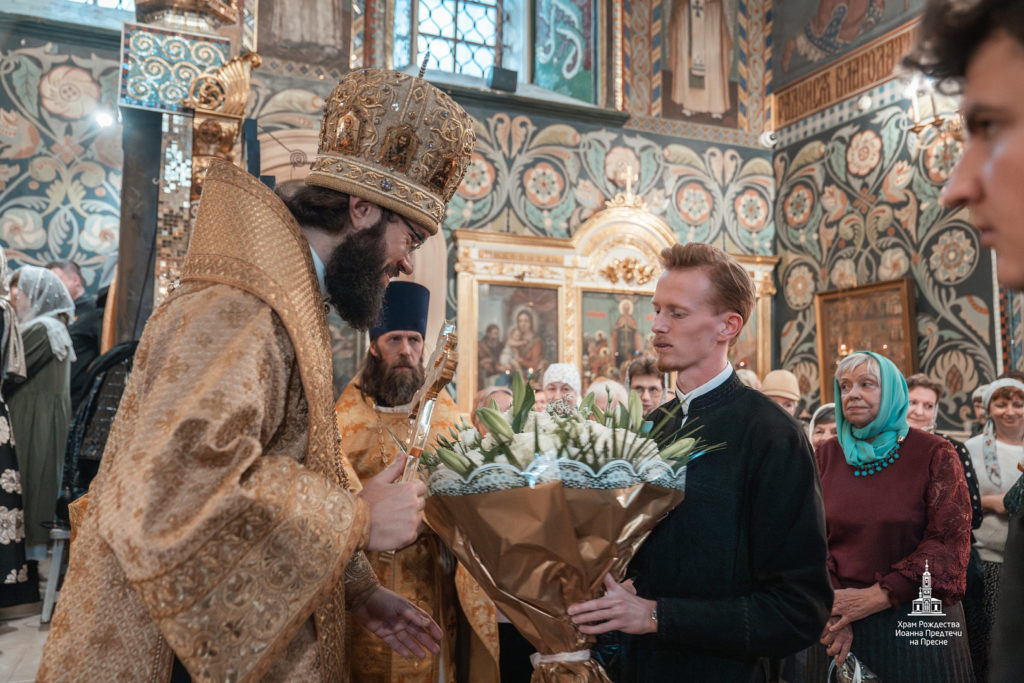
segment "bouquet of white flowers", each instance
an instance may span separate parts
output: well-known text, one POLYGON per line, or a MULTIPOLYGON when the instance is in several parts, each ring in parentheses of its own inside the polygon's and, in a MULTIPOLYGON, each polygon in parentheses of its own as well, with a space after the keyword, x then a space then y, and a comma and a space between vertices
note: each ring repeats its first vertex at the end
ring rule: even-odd
POLYGON ((598 596, 606 572, 621 580, 633 554, 660 519, 683 500, 686 462, 710 450, 698 440, 695 427, 661 451, 649 435, 658 428, 642 418, 639 396, 631 393, 629 405, 602 412, 589 396, 578 409, 559 401, 549 405, 546 412, 535 412, 533 390, 516 374, 513 385, 513 406, 502 415, 493 404, 476 412, 487 434, 466 426, 451 431, 451 438, 439 437, 436 449, 423 457, 428 473, 427 521, 506 616, 535 647, 533 681, 608 681, 606 674, 588 652, 594 638, 580 634, 566 614, 568 605, 598 596))

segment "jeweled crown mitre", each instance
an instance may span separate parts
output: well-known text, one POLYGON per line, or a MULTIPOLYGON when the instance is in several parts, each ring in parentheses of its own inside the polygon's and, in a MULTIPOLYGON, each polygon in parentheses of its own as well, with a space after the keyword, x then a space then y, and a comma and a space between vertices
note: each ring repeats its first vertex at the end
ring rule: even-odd
POLYGON ((425 80, 396 71, 370 68, 352 71, 342 79, 325 102, 317 156, 305 183, 330 188, 364 198, 422 225, 434 235, 442 225, 446 204, 454 194, 466 171, 476 139, 471 118, 459 104, 425 80))

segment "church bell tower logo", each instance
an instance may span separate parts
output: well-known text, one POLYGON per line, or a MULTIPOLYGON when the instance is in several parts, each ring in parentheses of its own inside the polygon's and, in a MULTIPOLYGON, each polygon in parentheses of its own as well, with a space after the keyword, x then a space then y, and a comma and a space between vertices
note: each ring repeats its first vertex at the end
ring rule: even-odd
POLYGON ((925 569, 922 578, 922 584, 919 590, 919 596, 912 601, 912 611, 908 616, 945 616, 942 605, 942 601, 932 596, 931 574, 928 568, 928 563, 926 559, 925 569))

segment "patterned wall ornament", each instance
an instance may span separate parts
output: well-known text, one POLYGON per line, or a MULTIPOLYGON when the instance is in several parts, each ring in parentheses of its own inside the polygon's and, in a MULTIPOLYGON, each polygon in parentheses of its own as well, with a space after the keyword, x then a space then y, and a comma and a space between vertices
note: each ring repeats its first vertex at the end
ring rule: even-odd
POLYGON ((665 220, 682 241, 709 241, 736 253, 772 254, 775 228, 771 208, 774 199, 772 171, 765 152, 625 134, 583 124, 556 123, 523 114, 517 115, 468 107, 474 117, 478 141, 463 182, 449 206, 445 229, 469 228, 507 231, 565 238, 625 186, 621 171, 624 167, 638 170, 638 180, 631 190, 645 200, 651 211, 665 220))
POLYGON ((230 41, 224 37, 168 30, 158 27, 125 22, 122 34, 120 98, 119 105, 168 113, 182 113, 186 110, 182 100, 187 96, 188 85, 200 74, 219 67, 230 58, 230 41))
POLYGON ((815 347, 813 293, 908 276, 916 281, 920 367, 948 390, 940 402, 940 426, 960 429, 970 409, 970 393, 978 383, 990 381, 996 374, 996 336, 991 308, 992 278, 990 252, 981 249, 965 210, 949 211, 939 206, 939 192, 961 151, 961 141, 933 127, 919 134, 912 131, 906 117, 909 102, 888 106, 781 149, 774 159, 779 198, 775 208, 782 291, 776 317, 781 364, 793 371, 808 389, 812 403, 817 403, 817 361, 815 347))
POLYGON ((114 46, 106 53, 19 33, 16 40, 5 36, 5 45, 21 43, 22 47, 0 53, 0 239, 14 268, 24 264, 41 265, 53 259, 74 259, 82 268, 87 288, 95 292, 104 258, 118 250, 122 152, 120 126, 100 127, 92 116, 100 107, 112 108, 117 92, 118 64, 114 46))

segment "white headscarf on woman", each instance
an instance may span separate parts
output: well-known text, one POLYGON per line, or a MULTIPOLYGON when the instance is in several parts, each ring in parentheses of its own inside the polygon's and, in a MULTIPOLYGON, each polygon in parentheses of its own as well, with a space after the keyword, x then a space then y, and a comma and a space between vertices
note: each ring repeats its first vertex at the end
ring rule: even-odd
POLYGON ((998 487, 1002 487, 1001 475, 996 446, 997 434, 994 422, 989 413, 989 405, 996 390, 1005 387, 1012 388, 1024 393, 1024 383, 1012 378, 1000 378, 986 386, 983 397, 983 402, 986 413, 986 423, 983 430, 983 441, 982 452, 987 475, 992 483, 998 487))
POLYGON ((0 365, 0 382, 10 377, 26 377, 26 367, 22 340, 18 324, 18 316, 11 302, 8 282, 9 276, 7 261, 4 249, 0 245, 0 313, 3 317, 3 329, 0 341, 0 354, 2 354, 2 365, 0 365))
POLYGON ((74 303, 66 288, 57 276, 49 269, 26 265, 19 269, 19 279, 17 285, 19 292, 19 302, 18 313, 22 329, 26 330, 37 322, 46 328, 51 349, 58 360, 62 361, 69 357, 72 362, 76 359, 66 322, 56 316, 63 313, 69 322, 74 316, 74 303))

